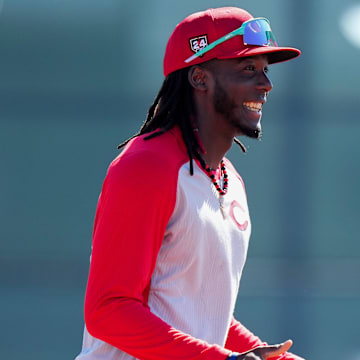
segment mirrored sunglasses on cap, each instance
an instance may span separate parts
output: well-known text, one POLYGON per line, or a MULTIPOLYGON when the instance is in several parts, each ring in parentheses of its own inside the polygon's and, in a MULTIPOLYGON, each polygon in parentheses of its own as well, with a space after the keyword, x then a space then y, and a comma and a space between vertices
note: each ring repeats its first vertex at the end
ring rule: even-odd
POLYGON ((264 18, 254 18, 244 22, 240 27, 234 30, 206 46, 187 59, 186 58, 185 63, 189 63, 198 57, 203 55, 218 45, 238 35, 242 35, 243 39, 244 45, 271 46, 278 47, 274 36, 271 30, 270 23, 268 19, 264 18))

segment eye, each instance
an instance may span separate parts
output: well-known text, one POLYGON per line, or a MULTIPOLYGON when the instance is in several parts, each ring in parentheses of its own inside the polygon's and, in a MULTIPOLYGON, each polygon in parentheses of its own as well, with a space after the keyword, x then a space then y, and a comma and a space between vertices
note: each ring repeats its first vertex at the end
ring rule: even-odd
POLYGON ((246 66, 245 69, 245 70, 254 71, 255 71, 255 66, 250 64, 246 66))
POLYGON ((265 67, 264 69, 264 73, 266 73, 266 74, 270 71, 269 67, 265 67))

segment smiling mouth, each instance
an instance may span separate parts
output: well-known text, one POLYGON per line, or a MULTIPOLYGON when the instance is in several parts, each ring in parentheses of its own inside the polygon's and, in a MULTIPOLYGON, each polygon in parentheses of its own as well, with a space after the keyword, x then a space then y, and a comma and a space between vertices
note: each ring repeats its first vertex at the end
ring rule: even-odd
POLYGON ((243 105, 247 110, 255 112, 260 112, 262 109, 263 104, 260 102, 244 102, 243 105))

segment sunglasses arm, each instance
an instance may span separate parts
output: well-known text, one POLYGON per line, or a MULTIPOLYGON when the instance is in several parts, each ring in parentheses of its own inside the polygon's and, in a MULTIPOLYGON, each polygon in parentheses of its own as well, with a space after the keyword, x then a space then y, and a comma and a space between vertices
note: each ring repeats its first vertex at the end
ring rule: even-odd
POLYGON ((200 50, 184 61, 186 63, 188 63, 192 61, 198 57, 201 56, 212 49, 216 46, 232 38, 237 35, 243 35, 243 27, 241 26, 240 28, 236 29, 222 37, 211 43, 200 50))

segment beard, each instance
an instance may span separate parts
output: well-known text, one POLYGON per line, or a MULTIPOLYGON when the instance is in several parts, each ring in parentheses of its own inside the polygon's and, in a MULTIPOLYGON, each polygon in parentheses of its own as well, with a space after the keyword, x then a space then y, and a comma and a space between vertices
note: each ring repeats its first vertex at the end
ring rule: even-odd
POLYGON ((241 123, 238 119, 234 114, 234 111, 237 107, 233 99, 231 99, 227 92, 224 89, 216 79, 213 99, 213 103, 215 111, 219 114, 223 115, 229 122, 233 126, 242 134, 248 137, 256 139, 261 139, 262 135, 261 127, 255 129, 251 128, 245 124, 241 123))

